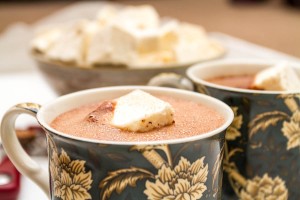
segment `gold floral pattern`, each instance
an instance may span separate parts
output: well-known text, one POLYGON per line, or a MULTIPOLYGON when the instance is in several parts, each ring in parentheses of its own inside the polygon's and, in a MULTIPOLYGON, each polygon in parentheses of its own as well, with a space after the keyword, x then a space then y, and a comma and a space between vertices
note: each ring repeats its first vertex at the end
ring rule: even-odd
POLYGON ((300 147, 300 111, 297 110, 292 116, 290 120, 290 122, 284 121, 283 124, 282 131, 285 137, 287 137, 288 141, 287 146, 287 150, 294 148, 298 146, 300 147))
MULTIPOLYGON (((106 200, 111 199, 114 192, 118 194, 122 193, 127 186, 136 187, 137 182, 143 179, 146 179, 144 194, 146 195, 148 200, 196 200, 201 198, 207 189, 206 182, 208 178, 208 163, 204 164, 205 155, 192 163, 186 158, 181 156, 177 165, 173 167, 173 158, 170 150, 169 145, 135 145, 128 150, 133 151, 138 151, 153 167, 157 169, 157 174, 151 172, 146 169, 131 166, 131 167, 108 172, 107 176, 100 182, 99 187, 101 189, 100 200, 106 200), (165 155, 158 153, 158 151, 162 151, 165 155)), ((215 173, 219 174, 219 168, 216 166, 211 176, 217 176, 215 173)), ((215 165, 218 165, 221 155, 219 155, 215 165)))
POLYGON ((236 138, 241 136, 241 132, 239 130, 241 127, 243 123, 243 119, 242 115, 238 115, 237 110, 238 112, 238 107, 231 107, 234 113, 234 117, 233 121, 229 127, 227 128, 226 133, 226 140, 235 140, 236 138))
POLYGON ((249 136, 250 138, 254 135, 258 133, 259 130, 265 131, 267 128, 272 125, 275 126, 279 121, 283 121, 283 125, 282 126, 281 131, 283 134, 288 140, 286 150, 290 150, 299 146, 300 148, 300 109, 298 104, 300 100, 296 101, 299 97, 298 95, 290 95, 282 94, 284 95, 279 95, 278 98, 282 98, 283 99, 285 104, 291 113, 291 117, 288 113, 286 113, 279 111, 275 111, 262 113, 257 115, 249 124, 249 136))
POLYGON ((173 200, 193 200, 200 199, 207 188, 204 183, 206 182, 208 173, 208 164, 204 165, 204 157, 195 161, 192 165, 186 158, 182 157, 181 158, 177 166, 176 165, 173 171, 168 165, 163 165, 159 170, 155 182, 147 181, 146 184, 146 189, 144 192, 147 196, 149 200, 160 200, 164 199, 173 200))
POLYGON ((123 192, 126 188, 127 186, 136 187, 138 181, 146 178, 153 178, 154 176, 152 173, 144 169, 135 167, 131 167, 131 168, 124 169, 120 169, 115 171, 109 172, 107 176, 100 182, 99 187, 100 189, 101 187, 101 193, 100 198, 101 200, 105 200, 109 199, 114 191, 115 191, 119 194, 123 192))
POLYGON ((228 141, 232 141, 239 137, 241 137, 241 132, 240 130, 242 126, 243 122, 243 117, 242 115, 238 115, 238 107, 231 107, 234 113, 234 119, 230 126, 227 128, 225 138, 225 143, 224 147, 225 147, 223 163, 223 171, 227 173, 229 183, 233 189, 236 194, 239 195, 239 191, 241 187, 245 181, 244 177, 243 177, 239 174, 239 170, 237 166, 234 161, 231 160, 236 154, 243 153, 243 150, 240 148, 232 148, 228 145, 228 141))
POLYGON ((285 183, 281 178, 277 177, 273 179, 267 175, 269 174, 265 174, 262 178, 257 176, 255 177, 251 180, 247 180, 246 186, 241 190, 240 197, 241 200, 287 200, 288 198, 288 191, 285 185, 285 183))
POLYGON ((92 180, 92 175, 90 171, 86 173, 85 166, 85 161, 77 160, 71 160, 67 153, 62 149, 60 156, 56 150, 52 152, 52 156, 50 161, 50 165, 51 177, 54 184, 54 196, 59 198, 63 200, 86 200, 91 199, 91 195, 87 192, 91 188, 92 180))
MULTIPOLYGON (((239 153, 244 154, 244 147, 239 144, 243 144, 243 138, 237 138, 243 136, 239 129, 241 129, 245 119, 242 115, 238 115, 238 107, 231 107, 234 113, 234 119, 231 125, 227 128, 226 135, 224 156, 223 165, 223 171, 227 174, 228 184, 230 184, 237 197, 242 200, 287 200, 289 195, 294 199, 295 186, 291 186, 291 182, 298 182, 289 179, 290 176, 285 170, 281 171, 279 176, 272 178, 266 172, 262 177, 256 176, 252 179, 246 179, 239 170, 240 164, 233 159, 239 153), (288 184, 290 191, 287 189, 285 181, 290 181, 288 184)), ((282 99, 282 101, 274 100, 277 102, 269 104, 269 98, 264 101, 264 97, 255 102, 260 106, 266 105, 266 108, 258 111, 268 110, 253 117, 251 111, 251 102, 257 98, 249 98, 243 95, 242 99, 246 104, 241 106, 245 109, 246 117, 251 117, 251 120, 248 125, 247 135, 250 146, 246 147, 255 148, 261 148, 265 144, 260 140, 255 139, 251 140, 254 135, 267 133, 274 134, 274 129, 266 130, 271 126, 282 126, 277 130, 281 130, 282 137, 283 139, 287 138, 286 149, 287 150, 295 150, 295 148, 300 148, 300 94, 282 94, 275 97, 278 99, 282 99), (267 106, 272 106, 271 110, 267 106), (277 108, 280 110, 275 110, 277 108)), ((231 100, 231 96, 225 93, 219 95, 220 94, 212 95, 220 99, 224 97, 224 95, 231 100)), ((208 93, 205 86, 201 85, 197 87, 199 92, 208 93)), ((279 159, 284 159, 289 156, 284 155, 279 159)), ((256 169, 252 169, 251 173, 256 173, 256 169)), ((280 141, 278 138, 279 134, 276 134, 276 139, 280 141)), ((260 171, 265 165, 262 163, 260 171)), ((280 160, 280 164, 286 161, 280 160)), ((229 102, 229 104, 233 104, 236 102, 229 102)), ((262 135, 257 135, 258 139, 262 135)), ((289 164, 289 161, 283 165, 289 164)), ((276 153, 280 153, 279 149, 276 153)), ((295 151, 290 154, 291 156, 295 151)), ((282 165, 280 165, 281 169, 282 170, 282 165)))

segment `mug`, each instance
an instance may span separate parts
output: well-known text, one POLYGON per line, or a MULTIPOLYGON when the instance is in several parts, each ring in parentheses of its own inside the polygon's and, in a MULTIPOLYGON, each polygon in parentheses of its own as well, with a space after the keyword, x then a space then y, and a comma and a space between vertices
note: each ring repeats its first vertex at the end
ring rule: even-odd
MULTIPOLYGON (((193 65, 187 71, 187 76, 192 82, 194 86, 194 91, 212 96, 224 102, 231 107, 235 115, 233 122, 226 131, 225 150, 223 164, 224 175, 223 176, 223 199, 240 199, 244 200, 257 199, 299 199, 300 193, 300 92, 274 91, 269 91, 242 89, 224 86, 211 83, 205 80, 210 78, 235 75, 254 74, 261 70, 274 65, 276 62, 258 60, 239 59, 215 61, 193 65)), ((171 85, 174 87, 180 83, 181 79, 176 77, 178 75, 169 75, 156 78, 158 79, 152 85, 171 85), (173 76, 173 80, 169 77, 173 76)), ((300 65, 292 65, 300 75, 300 65)))
POLYGON ((222 173, 222 160, 225 149, 224 145, 226 128, 231 124, 234 115, 231 109, 224 103, 214 98, 204 95, 182 90, 166 88, 143 86, 120 86, 86 90, 62 96, 50 103, 43 106, 33 103, 22 103, 13 107, 4 115, 1 126, 1 136, 4 148, 12 161, 19 171, 37 184, 53 200, 65 199, 84 200, 89 199, 114 200, 137 199, 217 199, 221 199, 222 173), (164 95, 200 103, 213 108, 225 118, 224 123, 218 128, 209 132, 191 137, 145 142, 112 142, 72 136, 53 129, 49 124, 60 114, 83 105, 117 98, 135 89, 141 89, 151 94, 164 95), (47 142, 49 165, 49 174, 40 167, 21 147, 15 134, 14 125, 16 118, 23 113, 34 116, 45 131, 47 142))

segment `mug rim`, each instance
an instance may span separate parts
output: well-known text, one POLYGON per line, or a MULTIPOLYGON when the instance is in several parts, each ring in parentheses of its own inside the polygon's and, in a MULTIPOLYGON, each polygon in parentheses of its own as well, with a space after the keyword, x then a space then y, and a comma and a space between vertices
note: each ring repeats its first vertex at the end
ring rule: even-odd
POLYGON ((89 89, 76 92, 61 96, 50 102, 42 106, 41 107, 37 114, 37 119, 39 124, 50 134, 54 134, 58 136, 83 142, 96 143, 100 144, 123 145, 150 145, 171 144, 184 143, 193 141, 206 139, 219 134, 226 130, 233 120, 234 116, 233 112, 230 107, 223 102, 217 99, 204 94, 179 89, 162 87, 150 86, 111 86, 113 87, 108 87, 89 89), (185 96, 189 96, 190 99, 195 98, 199 100, 199 103, 203 102, 205 105, 215 109, 219 114, 223 115, 224 121, 221 126, 213 130, 193 136, 187 137, 164 140, 152 141, 118 141, 104 140, 94 139, 76 136, 69 134, 64 133, 54 129, 45 120, 46 110, 52 107, 60 101, 67 101, 70 99, 91 94, 100 93, 111 92, 116 91, 133 90, 135 89, 139 89, 147 91, 158 92, 170 92, 175 93, 181 97, 185 96), (220 109, 216 109, 217 106, 220 109), (220 111, 222 108, 222 112, 220 111))
MULTIPOLYGON (((188 77, 189 78, 195 83, 214 88, 231 92, 235 92, 249 94, 271 94, 275 95, 286 94, 295 94, 300 93, 300 90, 286 91, 275 91, 259 90, 245 89, 221 85, 209 82, 195 75, 197 71, 198 71, 203 68, 209 68, 218 66, 235 65, 263 65, 268 66, 273 65, 279 62, 281 60, 272 60, 250 59, 227 59, 229 60, 219 61, 213 61, 204 63, 200 63, 193 65, 187 69, 186 73, 188 77)), ((300 64, 298 64, 292 61, 287 62, 290 63, 293 68, 297 68, 300 72, 300 64)))

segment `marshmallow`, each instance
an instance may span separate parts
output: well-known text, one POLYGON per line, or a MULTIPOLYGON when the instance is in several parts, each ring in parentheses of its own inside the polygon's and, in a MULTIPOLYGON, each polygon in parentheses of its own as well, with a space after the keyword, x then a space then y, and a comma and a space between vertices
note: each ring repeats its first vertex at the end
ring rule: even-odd
POLYGON ((43 30, 40 34, 39 32, 32 41, 31 43, 31 47, 36 51, 43 53, 47 52, 48 50, 55 41, 61 36, 62 32, 63 31, 59 28, 47 28, 47 30, 43 30))
POLYGON ((82 28, 84 21, 80 21, 65 30, 48 51, 47 53, 50 59, 57 60, 69 63, 75 62, 80 63, 82 63, 83 57, 82 53, 83 47, 83 43, 84 41, 82 36, 83 32, 82 33, 82 28))
POLYGON ((102 64, 113 63, 111 57, 113 53, 113 47, 111 44, 111 27, 102 27, 104 28, 99 28, 91 38, 90 41, 89 45, 90 44, 87 48, 86 57, 86 62, 87 66, 93 66, 98 64, 102 64))
POLYGON ((35 38, 32 43, 32 49, 43 54, 51 60, 74 64, 83 67, 93 67, 97 65, 109 64, 114 65, 124 65, 132 68, 155 67, 168 66, 168 64, 194 62, 216 55, 216 50, 211 43, 202 27, 193 25, 186 23, 181 23, 173 19, 161 19, 154 7, 148 5, 119 7, 107 5, 100 10, 95 19, 89 20, 79 20, 68 26, 65 24, 47 30, 35 38))
POLYGON ((172 124, 174 123, 174 111, 172 107, 169 103, 163 101, 145 92, 140 90, 135 90, 130 93, 119 98, 115 100, 116 105, 111 123, 114 126, 121 129, 136 132, 144 132, 172 124))
POLYGON ((109 34, 111 38, 110 45, 112 49, 111 56, 111 63, 125 63, 129 66, 143 66, 151 64, 160 63, 168 63, 172 61, 175 62, 175 58, 173 50, 177 40, 177 36, 176 32, 178 27, 178 22, 174 20, 171 20, 158 27, 151 29, 140 30, 132 28, 127 28, 120 26, 116 24, 111 27, 111 33, 109 34))
POLYGON ((178 44, 175 48, 176 60, 181 63, 192 62, 196 62, 200 60, 201 59, 209 57, 212 53, 213 56, 216 52, 211 52, 211 42, 207 37, 206 33, 202 27, 200 26, 194 25, 187 23, 182 23, 180 26, 178 33, 178 37, 179 39, 178 44))
POLYGON ((156 28, 159 26, 160 22, 160 18, 154 7, 153 7, 149 5, 143 5, 139 6, 128 6, 120 10, 119 14, 118 15, 115 19, 114 23, 125 28, 132 29, 140 30, 144 30, 156 28))
POLYGON ((99 11, 96 17, 96 20, 99 24, 100 25, 104 26, 112 24, 112 23, 115 19, 118 13, 118 9, 114 6, 108 5, 106 5, 99 11))
POLYGON ((153 52, 158 52, 160 48, 161 37, 165 37, 165 35, 169 34, 168 30, 164 30, 163 34, 158 34, 159 26, 159 17, 154 8, 150 6, 140 6, 134 7, 130 6, 123 9, 116 15, 116 8, 109 6, 102 9, 98 15, 98 21, 105 25, 106 22, 106 26, 98 31, 91 40, 90 46, 88 47, 87 54, 87 65, 101 64, 105 64, 109 63, 114 64, 124 64, 129 66, 143 63, 147 65, 149 60, 142 59, 140 54, 145 54, 153 52))
POLYGON ((300 80, 295 69, 291 67, 285 63, 280 63, 278 64, 261 71, 258 73, 256 75, 253 82, 252 88, 275 91, 291 91, 300 90, 300 80))
POLYGON ((84 20, 80 20, 73 24, 65 30, 51 47, 47 53, 50 59, 56 60, 68 63, 77 63, 81 66, 85 66, 86 62, 86 54, 87 50, 91 43, 91 39, 96 32, 98 27, 95 23, 84 20))
POLYGON ((179 37, 178 32, 180 29, 180 23, 176 20, 172 19, 168 19, 168 20, 163 21, 160 26, 158 31, 159 39, 159 49, 161 50, 174 51, 174 49, 179 40, 179 37))

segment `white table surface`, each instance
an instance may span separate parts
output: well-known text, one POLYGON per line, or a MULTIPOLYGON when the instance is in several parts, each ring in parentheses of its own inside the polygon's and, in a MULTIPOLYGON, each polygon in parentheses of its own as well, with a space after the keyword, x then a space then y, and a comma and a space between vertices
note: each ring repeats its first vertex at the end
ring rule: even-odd
MULTIPOLYGON (((35 68, 31 68, 20 72, 4 72, 0 73, 0 90, 1 94, 0 105, 0 120, 8 108, 18 103, 25 102, 32 102, 42 104, 44 104, 56 98, 55 94, 45 81, 39 72, 35 68)), ((270 59, 271 60, 285 60, 298 63, 300 64, 299 58, 292 57, 282 53, 278 52, 235 38, 219 33, 210 33, 210 36, 222 42, 228 50, 227 55, 222 59, 243 58, 270 59)), ((18 200, 40 200, 47 199, 46 195, 30 180, 22 175, 21 184, 21 188, 18 200)), ((33 118, 26 116, 22 116, 17 121, 17 127, 24 127, 36 123, 33 118)), ((34 158, 46 171, 48 163, 46 158, 34 158)))
MULTIPOLYGON (((1 119, 6 110, 12 106, 18 103, 27 102, 32 102, 36 103, 43 104, 54 99, 56 96, 55 94, 48 86, 37 71, 25 71, 27 72, 11 73, 0 73, 0 91, 3 96, 1 97, 0 102, 0 119, 1 119)), ((18 200, 46 200, 47 198, 43 191, 29 179, 25 176, 21 176, 21 187, 18 200)), ((17 126, 20 128, 26 128, 28 125, 37 124, 34 118, 29 116, 20 116, 17 121, 17 126)), ((34 159, 47 171, 47 158, 43 157, 35 157, 34 159)), ((0 199, 1 200, 1 194, 0 199)))

